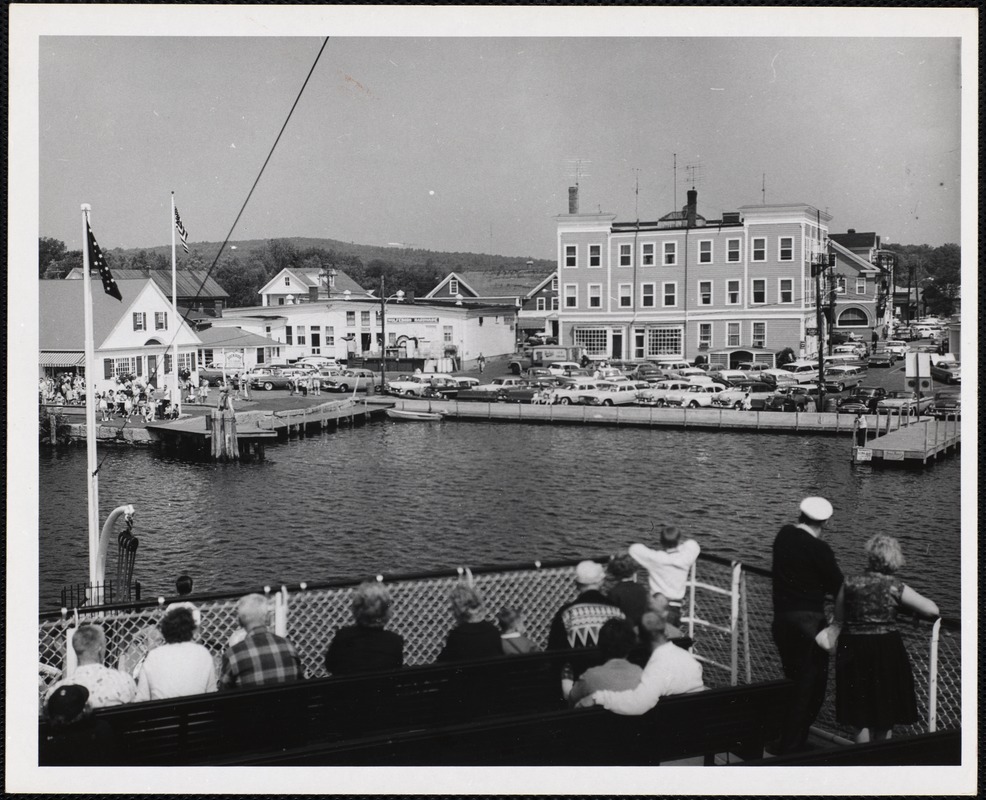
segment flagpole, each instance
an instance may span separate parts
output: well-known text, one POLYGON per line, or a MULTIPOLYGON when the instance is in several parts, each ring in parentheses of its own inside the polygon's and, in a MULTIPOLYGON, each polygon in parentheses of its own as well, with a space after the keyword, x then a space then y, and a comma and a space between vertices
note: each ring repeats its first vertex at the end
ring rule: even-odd
POLYGON ((171 191, 171 219, 172 275, 172 297, 173 313, 175 329, 173 337, 172 390, 172 402, 180 415, 181 409, 181 395, 178 380, 178 349, 177 338, 179 330, 179 321, 177 307, 176 274, 175 209, 174 192, 171 191))
POLYGON ((97 561, 99 545, 99 503, 96 442, 95 363, 89 245, 89 213, 92 207, 88 204, 82 204, 84 301, 85 343, 85 382, 86 406, 87 476, 89 580, 90 588, 86 595, 91 604, 100 604, 102 591, 97 591, 95 584, 99 578, 97 574, 97 561))

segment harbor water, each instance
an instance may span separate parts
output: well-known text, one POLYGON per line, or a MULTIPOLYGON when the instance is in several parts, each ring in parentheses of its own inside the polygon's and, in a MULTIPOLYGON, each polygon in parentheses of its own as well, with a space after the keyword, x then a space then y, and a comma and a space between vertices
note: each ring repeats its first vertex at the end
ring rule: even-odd
MULTIPOLYGON (((118 505, 133 503, 137 512, 134 533, 140 541, 134 573, 146 597, 173 593, 175 577, 185 572, 194 578, 196 591, 231 591, 259 586, 470 566, 504 564, 604 554, 638 541, 657 545, 655 526, 661 521, 675 524, 710 552, 769 568, 771 543, 779 526, 796 518, 799 499, 812 493, 829 497, 837 510, 825 533, 846 574, 864 569, 863 542, 875 532, 887 532, 900 538, 907 560, 900 577, 939 604, 944 615, 960 617, 960 459, 953 456, 924 471, 888 470, 850 465, 848 438, 836 437, 445 422, 440 424, 378 422, 294 440, 268 447, 266 462, 246 464, 187 463, 166 457, 154 449, 100 449, 100 520, 118 505)), ((58 609, 62 586, 87 580, 85 448, 43 450, 40 455, 40 609, 58 609)), ((116 538, 110 544, 107 576, 115 574, 116 538)))

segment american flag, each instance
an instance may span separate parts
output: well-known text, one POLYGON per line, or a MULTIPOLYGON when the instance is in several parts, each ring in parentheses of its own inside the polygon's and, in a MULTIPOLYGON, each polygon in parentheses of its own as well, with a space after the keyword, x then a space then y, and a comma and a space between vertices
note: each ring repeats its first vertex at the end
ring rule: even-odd
POLYGON ((175 224, 183 249, 188 254, 189 250, 187 243, 187 239, 188 235, 180 217, 177 207, 175 207, 175 224))
POLYGON ((105 293, 121 301, 123 299, 117 284, 112 276, 91 229, 87 221, 87 230, 90 270, 94 267, 98 270, 99 276, 102 282, 105 293))

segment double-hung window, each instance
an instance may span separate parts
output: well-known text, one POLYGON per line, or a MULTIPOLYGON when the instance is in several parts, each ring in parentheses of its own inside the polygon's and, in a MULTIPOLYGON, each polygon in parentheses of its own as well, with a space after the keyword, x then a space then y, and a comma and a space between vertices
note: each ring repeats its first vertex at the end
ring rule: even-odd
POLYGON ((602 266, 601 261, 601 245, 597 244, 590 244, 588 247, 588 266, 591 268, 598 268, 602 266))
POLYGON ((556 292, 559 290, 559 280, 557 276, 553 276, 551 283, 551 291, 556 292))
POLYGON ((619 304, 619 308, 630 308, 633 304, 633 297, 632 284, 627 283, 623 283, 618 286, 619 304))
POLYGON ((361 311, 361 317, 360 321, 362 327, 369 327, 371 318, 370 315, 370 311, 361 311))
POLYGON ((451 278, 449 282, 449 294, 454 296, 459 293, 459 281, 455 278, 451 278))
POLYGON ((793 279, 787 278, 781 278, 779 281, 779 302, 783 304, 788 304, 793 303, 793 279))
POLYGON ((588 304, 589 308, 594 309, 598 309, 602 308, 602 284, 588 284, 587 290, 588 304))
POLYGON ((794 257, 794 241, 793 237, 787 236, 779 237, 778 246, 778 259, 781 261, 793 261, 794 257))
POLYGON ((577 245, 565 245, 564 250, 564 266, 567 268, 573 268, 577 267, 577 245))
POLYGON ((727 339, 726 346, 731 347, 740 346, 740 322, 727 322, 727 339))
POLYGON ((628 267, 632 266, 632 244, 619 244, 619 267, 628 267))
POLYGON ((740 280, 728 280, 726 287, 726 305, 739 305, 741 301, 740 280))
POLYGON ((167 312, 155 312, 154 316, 155 324, 155 330, 168 330, 168 316, 167 312))
POLYGON ((641 246, 641 266, 653 266, 655 263, 655 243, 643 243, 641 246))
POLYGON ((712 346, 712 323, 699 323, 698 328, 698 341, 700 349, 710 349, 712 346))
POLYGON ((752 240, 752 262, 761 262, 766 261, 766 237, 754 237, 752 240))
POLYGON ((133 331, 143 331, 147 329, 146 316, 146 312, 134 312, 132 316, 133 318, 133 331))
POLYGON ((654 308, 656 305, 656 298, 655 291, 657 286, 653 283, 643 283, 641 286, 641 306, 644 308, 654 308))
POLYGON ((325 325, 324 330, 324 345, 327 347, 331 347, 335 345, 334 326, 325 325))
POLYGON ((677 251, 677 241, 669 241, 663 243, 663 264, 666 266, 672 266, 676 265, 677 251))
POLYGON ((713 285, 712 281, 699 281, 698 286, 698 304, 702 306, 711 306, 713 303, 713 285))
POLYGON ((674 282, 664 282, 662 285, 662 303, 663 307, 672 307, 677 305, 677 284, 674 282))
POLYGON ((735 238, 727 239, 727 248, 726 259, 728 263, 739 263, 741 260, 741 239, 735 238))
POLYGON ((713 263, 713 244, 712 240, 700 240, 699 245, 698 262, 701 264, 709 264, 713 263))
POLYGON ((555 296, 551 298, 550 308, 553 312, 559 310, 559 297, 555 296))
POLYGON ((766 348, 766 322, 752 322, 752 346, 759 348, 766 348))
POLYGON ((536 311, 546 311, 546 297, 537 297, 536 300, 536 311))
POLYGON ((298 325, 296 329, 296 345, 306 345, 306 330, 304 325, 298 325))
POLYGON ((294 341, 293 326, 285 326, 285 343, 288 345, 293 345, 294 341))
POLYGON ((346 321, 347 327, 355 327, 356 323, 356 311, 346 311, 346 321))
POLYGON ((766 304, 766 279, 754 279, 752 282, 752 291, 751 304, 766 304))
POLYGON ((866 294, 866 278, 863 276, 858 276, 856 279, 856 294, 866 294))
POLYGON ((577 284, 565 284, 564 289, 564 308, 577 308, 578 304, 578 299, 577 284))

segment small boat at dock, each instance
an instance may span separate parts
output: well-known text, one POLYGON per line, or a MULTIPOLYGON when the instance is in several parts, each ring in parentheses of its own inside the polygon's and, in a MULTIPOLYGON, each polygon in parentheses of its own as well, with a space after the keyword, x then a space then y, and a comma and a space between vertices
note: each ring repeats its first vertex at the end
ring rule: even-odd
POLYGON ((434 412, 418 411, 398 409, 386 409, 387 416, 391 419, 399 421, 439 421, 443 419, 444 414, 440 412, 434 412))

